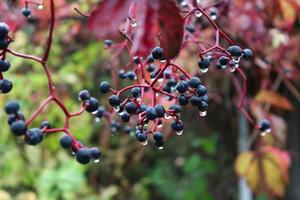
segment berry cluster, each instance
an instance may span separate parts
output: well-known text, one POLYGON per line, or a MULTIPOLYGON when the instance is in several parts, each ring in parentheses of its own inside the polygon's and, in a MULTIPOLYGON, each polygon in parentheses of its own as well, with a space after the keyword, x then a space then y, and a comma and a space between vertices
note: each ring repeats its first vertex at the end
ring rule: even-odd
POLYGON ((10 64, 6 59, 5 53, 11 41, 8 35, 9 31, 9 26, 5 23, 1 22, 0 25, 0 92, 3 93, 9 93, 12 89, 13 85, 11 81, 3 78, 3 73, 9 70, 10 68, 10 64))

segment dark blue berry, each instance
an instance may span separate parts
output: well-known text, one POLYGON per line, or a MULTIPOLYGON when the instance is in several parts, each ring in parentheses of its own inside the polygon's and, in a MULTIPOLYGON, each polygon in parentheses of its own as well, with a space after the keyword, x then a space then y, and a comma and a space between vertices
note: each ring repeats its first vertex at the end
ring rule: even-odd
POLYGON ((153 63, 154 61, 154 57, 153 59, 152 55, 149 55, 147 58, 147 64, 153 63))
POLYGON ((129 114, 125 112, 126 113, 124 113, 120 116, 123 122, 129 122, 130 120, 130 115, 129 114))
POLYGON ((51 128, 51 124, 47 121, 43 121, 40 126, 40 129, 44 129, 44 128, 48 129, 51 128))
POLYGON ((41 141, 42 143, 43 138, 43 134, 41 130, 42 129, 37 128, 33 128, 31 129, 30 129, 26 132, 25 137, 25 142, 30 145, 36 145, 40 143, 41 141))
POLYGON ((105 93, 109 92, 110 86, 108 82, 106 81, 102 81, 99 86, 99 88, 100 92, 105 94, 105 93))
POLYGON ((182 121, 180 120, 176 121, 173 121, 171 125, 171 127, 174 131, 178 132, 183 130, 184 126, 182 121))
POLYGON ((154 132, 153 135, 153 139, 156 141, 162 141, 163 140, 163 136, 161 132, 154 132))
POLYGON ((235 57, 240 57, 241 56, 243 52, 241 48, 238 46, 231 46, 227 49, 230 54, 235 57))
POLYGON ((187 91, 188 87, 188 83, 185 81, 181 81, 177 84, 176 89, 179 93, 183 93, 187 91))
POLYGON ((224 66, 228 64, 229 58, 225 56, 221 56, 219 59, 219 62, 221 66, 224 66))
POLYGON ((201 100, 208 104, 209 103, 209 99, 208 95, 203 95, 205 96, 201 97, 201 100))
POLYGON ((83 148, 79 149, 76 153, 76 159, 79 163, 84 164, 85 164, 89 163, 92 157, 92 155, 90 149, 86 148, 83 148))
POLYGON ((169 107, 169 110, 171 110, 175 112, 176 113, 180 113, 182 110, 180 105, 176 104, 172 105, 169 107))
POLYGON ((126 71, 123 69, 122 69, 118 71, 118 75, 121 80, 122 78, 122 80, 127 78, 126 75, 126 71))
POLYGON ((136 98, 140 97, 141 93, 141 89, 139 87, 135 87, 131 89, 131 95, 136 98))
POLYGON ((136 75, 134 71, 129 71, 125 74, 126 76, 129 80, 135 80, 136 79, 136 75))
POLYGON ((155 65, 153 64, 149 64, 147 67, 147 71, 150 72, 150 73, 155 71, 155 65))
POLYGON ((23 16, 28 17, 31 15, 31 10, 28 8, 23 8, 22 11, 23 16))
POLYGON ((194 106, 199 106, 201 104, 202 98, 194 95, 194 97, 193 95, 190 99, 190 103, 194 106))
POLYGON ((142 112, 146 111, 147 107, 146 105, 142 104, 138 110, 138 114, 142 113, 142 112))
POLYGON ((95 115, 96 118, 102 118, 106 110, 105 109, 103 106, 99 106, 96 114, 95 115))
POLYGON ((88 90, 81 90, 78 95, 78 97, 81 101, 85 101, 89 99, 90 98, 90 94, 88 90))
POLYGON ((105 47, 110 47, 112 44, 113 43, 112 40, 108 39, 107 39, 103 41, 105 42, 104 43, 105 47))
POLYGON ((130 114, 135 114, 137 112, 138 108, 137 104, 132 102, 128 102, 125 106, 125 110, 130 114))
POLYGON ((271 127, 271 125, 269 121, 270 120, 264 119, 262 121, 261 119, 260 126, 260 130, 263 132, 269 130, 271 127))
POLYGON ((60 140, 60 144, 63 148, 67 149, 71 147, 73 142, 72 138, 68 135, 65 135, 61 137, 60 140))
POLYGON ((27 127, 24 121, 23 120, 19 120, 14 122, 13 122, 10 127, 12 132, 13 132, 13 134, 17 136, 21 136, 25 134, 27 129, 27 127))
POLYGON ((131 127, 129 126, 125 126, 124 129, 123 129, 126 134, 130 134, 132 131, 131 127))
POLYGON ((147 119, 152 120, 156 119, 157 118, 157 114, 155 108, 153 107, 148 107, 146 110, 146 115, 147 119))
POLYGON ((164 50, 160 47, 156 47, 152 50, 151 54, 154 59, 159 60, 163 59, 164 55, 162 54, 164 54, 164 50))
POLYGON ((202 58, 202 59, 198 61, 198 65, 200 69, 205 69, 209 68, 210 64, 210 60, 207 58, 202 58))
POLYGON ((253 57, 253 53, 252 50, 247 48, 248 49, 244 49, 243 52, 243 53, 242 57, 247 60, 251 59, 253 57))
POLYGON ((90 99, 86 101, 86 111, 89 112, 94 112, 98 109, 99 103, 98 105, 98 100, 93 97, 90 98, 90 99))
POLYGON ((190 102, 189 101, 188 97, 187 97, 183 94, 182 94, 178 96, 178 101, 181 106, 185 106, 186 105, 190 102))
POLYGON ((207 90, 205 86, 201 85, 199 85, 196 90, 196 91, 199 96, 203 96, 207 94, 207 90))
POLYGON ((198 107, 199 111, 204 112, 205 110, 206 112, 208 108, 208 104, 206 102, 202 101, 201 101, 200 105, 198 107))
POLYGON ((113 95, 109 97, 109 102, 111 106, 115 107, 120 105, 120 99, 117 95, 113 95))
POLYGON ((188 81, 188 85, 193 88, 197 88, 201 83, 201 80, 197 77, 193 77, 189 80, 188 81))
POLYGON ((0 39, 0 50, 3 50, 8 48, 9 44, 9 43, 8 39, 4 38, 5 39, 0 39))
POLYGON ((6 60, 2 60, 1 58, 0 63, 0 72, 4 72, 8 71, 10 67, 10 63, 6 60))
POLYGON ((141 142, 145 142, 147 139, 147 134, 145 132, 139 131, 137 132, 136 133, 136 139, 141 142))
POLYGON ((167 86, 170 87, 175 87, 177 83, 176 81, 177 80, 171 79, 167 81, 167 86))
POLYGON ((9 30, 9 26, 5 23, 1 22, 0 25, 0 39, 3 39, 7 37, 9 30))
POLYGON ((0 92, 5 93, 7 93, 11 91, 13 86, 12 82, 10 80, 6 79, 2 79, 1 81, 0 79, 0 92))
POLYGON ((101 152, 99 149, 100 148, 94 147, 92 147, 91 149, 90 147, 91 157, 96 160, 99 159, 102 153, 101 152))
POLYGON ((139 64, 140 62, 140 57, 136 56, 133 58, 133 62, 136 64, 139 64))
POLYGON ((164 105, 159 104, 155 106, 155 111, 157 115, 158 118, 163 118, 165 114, 165 110, 163 106, 164 105))
POLYGON ((117 121, 112 121, 111 124, 111 128, 112 132, 115 132, 120 131, 121 127, 121 124, 117 121))
POLYGON ((14 114, 18 112, 20 108, 20 106, 18 102, 16 101, 10 101, 6 103, 5 108, 5 112, 8 114, 14 114))

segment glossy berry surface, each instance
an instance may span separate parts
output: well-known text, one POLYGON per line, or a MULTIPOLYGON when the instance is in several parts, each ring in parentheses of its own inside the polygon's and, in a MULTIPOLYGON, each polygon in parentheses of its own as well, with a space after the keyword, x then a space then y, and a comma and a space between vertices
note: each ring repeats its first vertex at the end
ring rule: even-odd
POLYGON ((86 148, 83 148, 79 149, 76 153, 76 159, 79 163, 84 164, 88 164, 92 158, 92 153, 91 155, 90 149, 86 148))
POLYGON ((108 82, 107 81, 103 81, 102 83, 101 81, 99 88, 100 92, 105 94, 105 93, 109 92, 110 86, 108 82))
POLYGON ((260 126, 260 130, 263 132, 269 130, 271 127, 270 121, 265 119, 263 119, 262 121, 261 119, 260 126))
POLYGON ((87 104, 86 109, 86 111, 89 112, 93 112, 97 111, 99 104, 98 105, 98 100, 93 97, 91 97, 88 101, 87 99, 86 106, 87 104))
POLYGON ((117 95, 113 95, 111 96, 110 96, 108 100, 109 100, 110 105, 114 107, 117 106, 121 105, 120 104, 120 99, 117 95))
POLYGON ((0 72, 4 72, 8 71, 10 67, 10 63, 6 60, 0 60, 0 72))
POLYGON ((12 82, 10 80, 6 79, 2 79, 1 81, 0 79, 0 91, 3 93, 8 93, 12 90, 13 86, 12 82))
POLYGON ((14 114, 18 112, 20 108, 20 106, 18 102, 16 101, 8 101, 10 102, 6 103, 5 108, 5 112, 8 114, 14 114))
POLYGON ((9 30, 9 26, 5 23, 1 22, 0 25, 0 39, 4 39, 8 34, 9 30))
POLYGON ((160 47, 155 47, 152 51, 151 53, 153 58, 157 60, 159 60, 163 59, 164 50, 160 47))
POLYGON ((10 125, 10 128, 13 134, 17 136, 21 136, 25 134, 27 129, 27 127, 24 121, 23 120, 19 120, 14 122, 10 125))
POLYGON ((23 16, 27 17, 31 16, 31 10, 28 8, 23 8, 22 12, 23 16))
POLYGON ((65 135, 61 137, 60 140, 60 144, 63 148, 67 149, 71 147, 73 142, 71 137, 69 135, 65 135))
POLYGON ((81 90, 78 95, 78 98, 82 101, 84 101, 90 99, 91 95, 90 97, 90 94, 88 90, 81 90))
POLYGON ((230 54, 235 57, 238 57, 242 56, 243 51, 242 50, 239 46, 231 46, 227 49, 230 54))
POLYGON ((37 128, 33 128, 31 129, 30 129, 26 132, 25 137, 25 142, 30 145, 36 145, 40 143, 41 141, 42 143, 43 138, 43 134, 41 130, 42 129, 37 128))
POLYGON ((171 125, 171 127, 174 131, 178 132, 183 130, 184 126, 182 121, 180 120, 178 121, 173 121, 171 125))

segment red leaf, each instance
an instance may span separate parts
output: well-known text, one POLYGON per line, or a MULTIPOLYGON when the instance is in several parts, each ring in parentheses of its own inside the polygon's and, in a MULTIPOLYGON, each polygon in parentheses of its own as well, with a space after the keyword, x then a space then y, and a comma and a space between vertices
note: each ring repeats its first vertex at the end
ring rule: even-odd
POLYGON ((159 13, 159 17, 160 35, 159 37, 161 42, 161 46, 164 50, 165 56, 168 58, 172 58, 178 55, 179 53, 183 38, 183 31, 184 21, 182 17, 180 15, 179 10, 173 1, 167 0, 160 0, 159 13))
POLYGON ((118 34, 119 27, 121 24, 123 20, 125 20, 129 10, 132 0, 105 0, 100 2, 99 6, 91 13, 91 16, 89 20, 89 27, 94 33, 97 37, 101 39, 107 37, 112 37, 118 34))

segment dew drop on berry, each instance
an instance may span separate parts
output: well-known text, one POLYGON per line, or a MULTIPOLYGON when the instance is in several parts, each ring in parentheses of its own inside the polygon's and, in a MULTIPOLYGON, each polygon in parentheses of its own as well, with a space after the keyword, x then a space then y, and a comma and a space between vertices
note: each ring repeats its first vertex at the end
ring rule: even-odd
POLYGON ((179 131, 178 131, 175 133, 179 136, 181 136, 183 134, 183 130, 179 131))
POLYGON ((194 13, 197 18, 200 18, 202 16, 202 12, 198 10, 197 9, 194 13))
POLYGON ((183 7, 186 7, 187 6, 187 2, 188 1, 185 0, 181 1, 180 5, 183 7))
POLYGON ((164 118, 167 119, 171 119, 171 116, 167 113, 165 113, 164 118))
POLYGON ((145 146, 148 144, 148 140, 143 141, 145 142, 141 142, 142 145, 145 146))
POLYGON ((271 129, 266 129, 265 131, 261 132, 261 136, 265 136, 271 133, 271 129))
POLYGON ((233 73, 234 71, 235 73, 236 67, 234 66, 230 66, 229 69, 229 71, 233 73))
POLYGON ((158 148, 159 150, 163 150, 165 148, 163 146, 159 146, 158 148))
POLYGON ((157 127, 158 128, 162 128, 162 124, 158 124, 157 127))
POLYGON ((96 110, 92 112, 93 115, 97 114, 98 110, 96 110))
POLYGON ((94 163, 99 163, 100 161, 100 159, 96 159, 95 158, 94 163))
POLYGON ((207 111, 200 111, 199 114, 201 117, 205 117, 207 115, 207 111))
POLYGON ((113 108, 115 112, 119 112, 120 110, 120 106, 117 106, 113 107, 113 108))
POLYGON ((208 68, 204 68, 199 70, 203 73, 207 73, 208 72, 208 68))
POLYGON ((71 153, 74 157, 76 153, 73 151, 71 153))
POLYGON ((164 59, 161 59, 160 62, 162 63, 164 63, 168 60, 164 59))
POLYGON ((232 63, 236 63, 235 64, 240 62, 241 57, 233 57, 232 61, 234 62, 232 63))
POLYGON ((98 123, 102 120, 98 117, 96 117, 95 120, 96 123, 98 123))
POLYGON ((201 0, 196 0, 197 4, 200 5, 201 4, 201 0))

